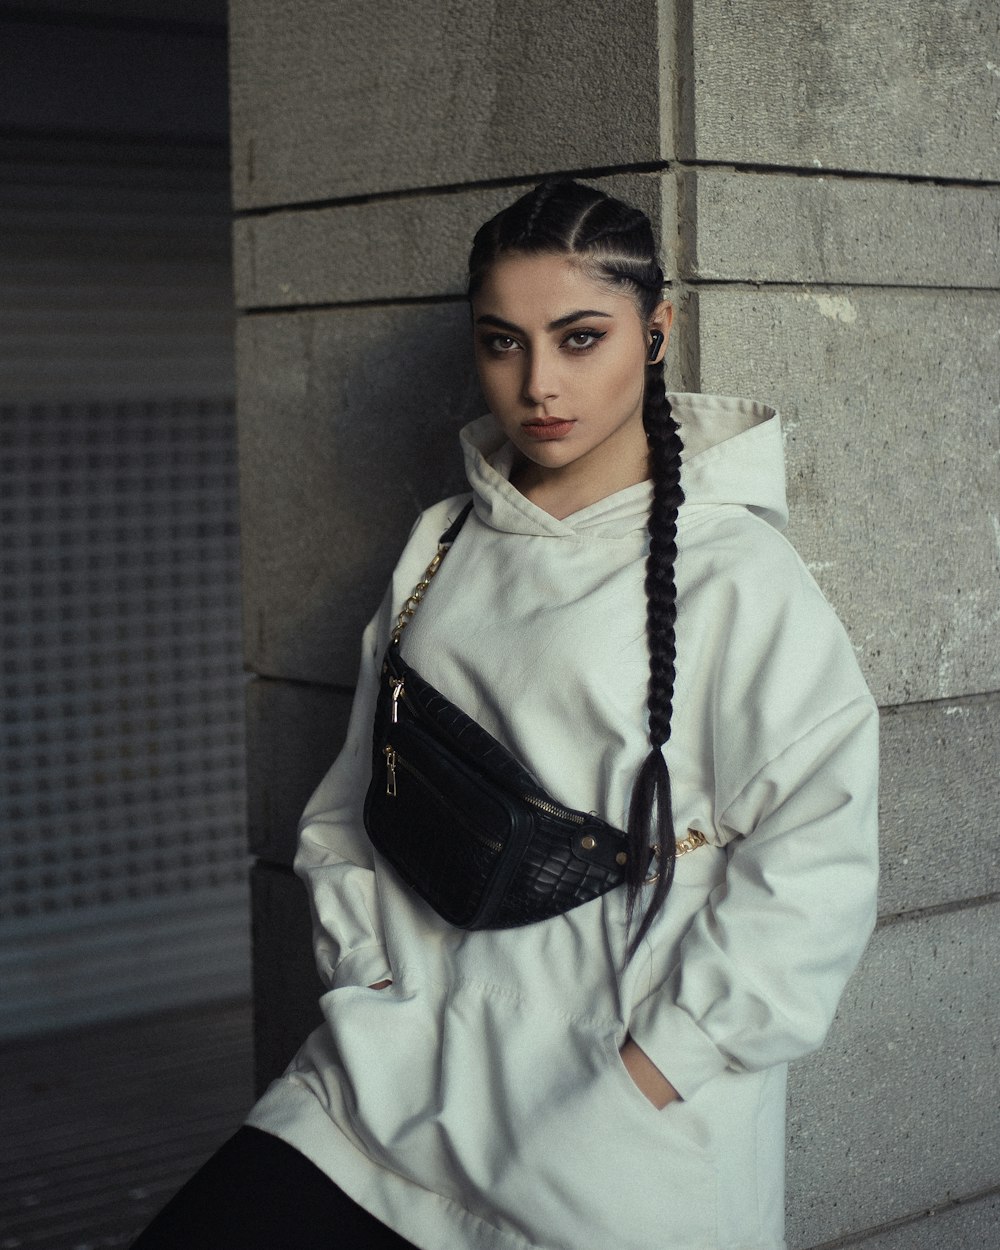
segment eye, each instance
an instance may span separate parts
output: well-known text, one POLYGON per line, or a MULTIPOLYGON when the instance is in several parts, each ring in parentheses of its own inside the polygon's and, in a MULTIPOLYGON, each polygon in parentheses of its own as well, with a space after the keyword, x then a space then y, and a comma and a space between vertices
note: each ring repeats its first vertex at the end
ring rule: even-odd
POLYGON ((568 334, 562 345, 573 353, 579 353, 592 349, 604 337, 606 332, 590 329, 577 329, 568 334))
POLYGON ((508 335, 497 333, 483 336, 481 340, 487 350, 497 355, 508 354, 521 346, 517 340, 508 335))

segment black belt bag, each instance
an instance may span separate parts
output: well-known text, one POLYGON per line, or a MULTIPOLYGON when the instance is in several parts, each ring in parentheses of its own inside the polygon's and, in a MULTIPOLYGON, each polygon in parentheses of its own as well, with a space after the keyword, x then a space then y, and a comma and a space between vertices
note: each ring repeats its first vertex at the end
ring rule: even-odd
POLYGON ((411 887, 451 924, 468 930, 511 927, 548 919, 607 893, 624 882, 628 855, 626 834, 594 815, 565 807, 549 796, 525 767, 496 739, 419 675, 400 655, 400 637, 471 508, 471 502, 440 540, 437 555, 401 611, 383 660, 373 736, 373 770, 363 812, 370 841, 411 887))

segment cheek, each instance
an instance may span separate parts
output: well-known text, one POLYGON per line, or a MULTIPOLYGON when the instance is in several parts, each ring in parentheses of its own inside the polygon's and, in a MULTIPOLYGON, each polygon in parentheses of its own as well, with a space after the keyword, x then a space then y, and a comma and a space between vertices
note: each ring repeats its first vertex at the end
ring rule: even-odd
POLYGON ((619 409, 632 409, 637 403, 641 403, 645 383, 644 366, 643 362, 636 363, 629 355, 627 359, 616 361, 614 367, 605 367, 594 371, 581 389, 605 410, 610 412, 619 409))
POLYGON ((519 373, 512 361, 489 361, 477 360, 477 370, 481 391, 488 407, 493 411, 515 402, 520 391, 519 373))

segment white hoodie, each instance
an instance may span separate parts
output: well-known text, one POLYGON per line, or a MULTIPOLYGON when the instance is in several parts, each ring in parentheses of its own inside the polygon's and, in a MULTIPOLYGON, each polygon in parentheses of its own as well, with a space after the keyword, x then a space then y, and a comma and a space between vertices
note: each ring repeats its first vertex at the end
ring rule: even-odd
MULTIPOLYGON (((746 400, 675 393, 669 397, 685 443, 678 539, 677 677, 668 758, 677 836, 700 830, 709 843, 680 857, 668 901, 624 973, 624 889, 545 922, 509 930, 469 933, 452 928, 403 885, 366 839, 361 812, 371 768, 371 732, 379 661, 394 619, 466 496, 431 507, 416 523, 379 613, 366 631, 357 694, 345 748, 306 809, 296 867, 311 890, 325 1021, 254 1109, 249 1121, 296 1146, 373 1214, 423 1250, 778 1250, 782 1247, 785 1064, 819 1045, 875 920, 877 713, 843 629, 781 529, 786 519, 781 434, 774 410, 746 400), (617 1053, 628 1032, 676 1088, 682 1099, 657 1112, 631 1081, 617 1053)), ((402 642, 406 660, 523 760, 555 798, 624 827, 632 779, 647 752, 644 562, 651 484, 634 485, 559 521, 529 502, 507 480, 512 454, 492 417, 484 417, 461 432, 475 506, 402 642)))

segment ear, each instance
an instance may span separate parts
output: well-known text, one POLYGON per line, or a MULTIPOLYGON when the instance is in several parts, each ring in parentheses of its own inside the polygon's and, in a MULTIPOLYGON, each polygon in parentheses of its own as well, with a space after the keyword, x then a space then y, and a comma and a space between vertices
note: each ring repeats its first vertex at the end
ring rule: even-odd
POLYGON ((673 306, 667 301, 661 301, 653 311, 647 323, 649 334, 658 333, 663 337, 655 356, 651 359, 650 363, 659 364, 663 359, 665 355, 673 319, 673 306))

